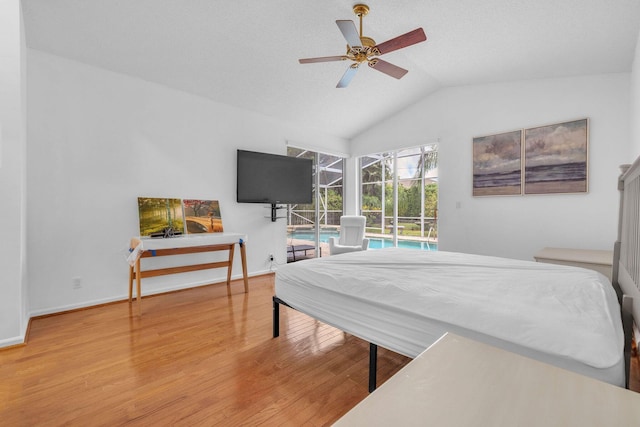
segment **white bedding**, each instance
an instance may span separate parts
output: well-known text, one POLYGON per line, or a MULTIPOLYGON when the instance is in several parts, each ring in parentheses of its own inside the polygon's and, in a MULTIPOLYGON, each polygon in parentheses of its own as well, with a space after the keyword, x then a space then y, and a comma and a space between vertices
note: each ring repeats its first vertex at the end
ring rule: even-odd
POLYGON ((420 251, 396 248, 351 253, 288 264, 278 269, 276 275, 276 296, 297 310, 381 346, 414 358, 448 330, 618 385, 624 385, 623 335, 616 293, 607 279, 597 272, 580 268, 457 253, 420 251))

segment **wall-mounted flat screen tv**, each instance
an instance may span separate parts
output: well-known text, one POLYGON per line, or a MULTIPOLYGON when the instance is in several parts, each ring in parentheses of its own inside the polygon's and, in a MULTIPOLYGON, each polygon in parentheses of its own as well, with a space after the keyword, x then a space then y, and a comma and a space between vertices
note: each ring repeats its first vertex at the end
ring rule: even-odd
POLYGON ((312 199, 313 160, 251 151, 237 150, 237 202, 248 203, 287 204, 304 204, 311 203, 312 199))

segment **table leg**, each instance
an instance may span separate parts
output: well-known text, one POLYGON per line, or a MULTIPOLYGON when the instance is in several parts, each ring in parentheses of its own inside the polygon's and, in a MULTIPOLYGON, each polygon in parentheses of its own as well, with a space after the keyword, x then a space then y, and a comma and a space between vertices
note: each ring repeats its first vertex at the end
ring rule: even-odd
POLYGON ((230 246, 229 244, 229 257, 228 261, 229 265, 228 264, 227 279, 227 286, 229 287, 230 285, 232 273, 232 268, 234 256, 235 244, 231 244, 230 246))
POLYGON ((141 296, 141 273, 140 262, 140 258, 138 258, 135 263, 136 277, 137 297, 137 301, 138 305, 140 304, 141 296))
POLYGON ((245 293, 249 292, 248 291, 248 276, 247 272, 246 255, 246 245, 243 241, 238 244, 240 245, 241 257, 243 274, 245 293))
POLYGON ((130 266, 129 271, 129 303, 133 302, 132 301, 133 283, 134 271, 134 267, 132 266, 130 266))

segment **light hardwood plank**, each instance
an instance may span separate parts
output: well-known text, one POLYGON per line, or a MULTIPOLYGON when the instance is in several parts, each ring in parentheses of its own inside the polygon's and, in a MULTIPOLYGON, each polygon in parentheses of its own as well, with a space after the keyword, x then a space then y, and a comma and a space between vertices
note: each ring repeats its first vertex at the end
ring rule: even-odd
MULTIPOLYGON (((123 302, 33 319, 27 345, 0 350, 0 424, 13 426, 54 425, 291 425, 330 425, 367 395, 368 373, 368 343, 290 309, 281 307, 281 337, 271 338, 273 275, 250 278, 250 292, 245 294, 242 280, 232 282, 229 294, 224 283, 144 298, 140 307, 123 302)), ((380 348, 378 377, 381 384, 410 360, 405 357, 380 348)))

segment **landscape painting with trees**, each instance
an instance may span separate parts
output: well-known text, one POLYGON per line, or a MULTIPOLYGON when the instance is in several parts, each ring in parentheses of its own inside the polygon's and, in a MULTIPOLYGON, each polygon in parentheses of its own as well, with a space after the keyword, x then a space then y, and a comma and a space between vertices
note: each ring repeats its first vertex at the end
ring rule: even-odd
POLYGON ((182 204, 182 199, 160 198, 151 198, 139 197, 138 202, 139 218, 140 236, 163 237, 169 237, 184 233, 184 224, 182 204))

